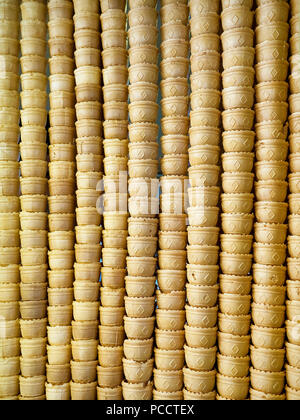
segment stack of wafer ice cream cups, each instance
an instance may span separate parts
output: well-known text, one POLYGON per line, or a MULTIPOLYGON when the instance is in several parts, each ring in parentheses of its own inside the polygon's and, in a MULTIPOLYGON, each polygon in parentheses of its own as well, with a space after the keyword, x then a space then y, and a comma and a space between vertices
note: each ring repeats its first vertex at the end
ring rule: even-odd
POLYGON ((75 46, 75 60, 76 68, 75 72, 76 112, 76 141, 77 153, 76 157, 77 171, 76 175, 77 185, 76 196, 77 200, 75 237, 76 236, 74 273, 75 280, 74 289, 72 334, 71 391, 71 399, 96 400, 98 352, 99 287, 101 250, 101 225, 102 217, 100 208, 98 212, 100 195, 99 184, 102 178, 103 166, 102 131, 101 80, 100 57, 100 5, 98 0, 78 1, 73 1, 74 8, 75 46))
POLYGON ((300 91, 299 65, 300 51, 299 47, 300 25, 300 11, 299 2, 295 1, 291 1, 291 16, 290 25, 291 31, 290 46, 291 50, 290 67, 290 96, 289 100, 290 110, 289 124, 290 130, 289 144, 290 148, 290 164, 289 187, 290 191, 289 202, 289 222, 288 253, 289 257, 287 261, 288 274, 287 287, 287 313, 286 330, 287 334, 286 351, 286 358, 287 362, 286 369, 286 400, 300 400, 300 305, 299 298, 300 272, 300 251, 299 242, 300 238, 299 221, 300 210, 299 203, 299 196, 300 192, 299 183, 300 167, 298 163, 300 155, 300 109, 299 105, 300 91))
POLYGON ((125 400, 147 400, 152 399, 152 376, 154 363, 153 354, 153 344, 155 297, 155 274, 157 261, 155 257, 157 249, 158 209, 157 187, 156 180, 158 168, 157 149, 158 127, 156 123, 158 114, 157 95, 158 72, 157 59, 158 55, 157 42, 158 34, 157 23, 156 0, 130 0, 129 5, 129 28, 128 35, 130 48, 129 53, 129 97, 130 101, 129 108, 129 160, 128 164, 129 176, 129 211, 127 249, 128 249, 126 287, 124 328, 126 336, 124 348, 123 371, 124 369, 123 396, 125 400))
POLYGON ((124 306, 127 245, 128 232, 127 227, 127 174, 128 152, 128 123, 127 119, 128 111, 128 91, 127 82, 128 76, 126 42, 126 24, 125 1, 112 2, 102 1, 101 6, 103 81, 104 127, 104 173, 104 196, 103 200, 104 218, 103 245, 102 256, 103 260, 100 317, 100 345, 98 349, 99 360, 98 375, 98 400, 122 400, 123 363, 124 319, 125 311, 124 306))
POLYGON ((75 205, 75 148, 74 144, 75 132, 74 128, 75 120, 74 70, 73 43, 73 5, 71 1, 61 3, 56 0, 52 0, 48 3, 49 21, 49 48, 51 57, 49 61, 50 75, 50 124, 49 135, 50 139, 49 156, 49 235, 49 265, 48 280, 49 284, 48 295, 48 356, 46 394, 48 400, 70 400, 71 358, 71 323, 72 319, 74 247, 75 205), (65 48, 56 47, 63 44, 65 48))
POLYGON ((253 106, 254 102, 254 71, 253 67, 255 52, 253 48, 254 33, 252 29, 254 13, 252 9, 253 2, 248 0, 243 1, 225 0, 222 3, 223 9, 221 17, 223 30, 222 38, 223 50, 223 89, 222 93, 223 105, 223 122, 224 130, 223 137, 224 153, 222 157, 223 172, 222 179, 222 185, 223 193, 221 198, 222 212, 222 229, 220 262, 222 273, 220 277, 219 314, 219 325, 218 342, 219 346, 217 386, 219 397, 223 399, 240 400, 247 399, 249 390, 249 369, 250 321, 251 287, 252 248, 253 240, 252 231, 254 218, 253 213, 253 201, 254 197, 252 193, 254 177, 253 173, 254 155, 253 151, 255 134, 253 130, 254 116, 253 106))
POLYGON ((218 275, 219 231, 218 224, 219 212, 218 206, 220 190, 219 186, 220 128, 221 113, 220 108, 221 97, 220 90, 220 39, 219 35, 220 21, 219 13, 221 1, 191 0, 189 4, 191 18, 190 22, 191 30, 191 118, 189 160, 190 164, 189 173, 189 207, 187 211, 189 219, 187 257, 187 283, 186 288, 187 296, 185 337, 186 341, 185 351, 186 367, 184 371, 184 396, 185 400, 194 399, 203 399, 214 400, 216 395, 215 390, 216 373, 215 369, 216 357, 217 319, 218 275))
POLYGON ((46 88, 47 84, 46 68, 47 64, 46 55, 46 39, 47 27, 46 23, 47 9, 44 1, 23 1, 21 5, 21 69, 22 73, 21 80, 22 87, 21 100, 21 141, 20 145, 21 163, 21 211, 20 215, 21 227, 20 237, 21 241, 21 299, 20 303, 21 333, 21 360, 20 393, 21 399, 45 399, 46 348, 47 338, 47 260, 48 246, 47 229, 48 225, 47 208, 48 183, 47 178, 47 146, 46 142, 47 102, 46 88))
POLYGON ((19 269, 20 257, 19 224, 19 152, 18 140, 19 136, 19 95, 18 91, 19 81, 19 1, 8 2, 0 1, 0 21, 1 33, 0 56, 0 160, 0 286, 0 400, 17 400, 19 393, 20 351, 19 302, 19 269))
POLYGON ((187 239, 186 226, 187 190, 186 192, 188 160, 188 107, 189 103, 187 78, 189 71, 189 62, 188 58, 189 46, 188 10, 187 1, 182 2, 167 0, 162 2, 161 15, 161 48, 162 60, 161 64, 162 118, 163 135, 161 139, 162 147, 161 171, 163 175, 161 187, 163 192, 160 197, 159 256, 158 282, 156 320, 157 327, 156 332, 157 341, 155 350, 154 391, 153 396, 154 400, 182 400, 184 356, 184 335, 185 313, 186 251, 187 239), (163 337, 174 333, 180 339, 173 342, 164 340, 163 337), (176 133, 173 127, 178 122, 182 127, 181 134, 176 133), (179 225, 175 220, 182 221, 179 225))
POLYGON ((254 283, 252 291, 253 296, 251 337, 252 341, 251 352, 251 380, 250 399, 285 400, 284 388, 285 374, 283 370, 285 358, 284 341, 284 324, 285 316, 286 240, 287 230, 286 219, 288 206, 286 202, 288 185, 286 181, 288 169, 288 165, 286 161, 288 146, 286 141, 287 135, 286 125, 288 106, 287 102, 288 86, 286 82, 288 70, 288 64, 287 59, 289 26, 287 22, 289 11, 289 5, 284 1, 274 1, 270 2, 258 1, 256 12, 256 78, 257 82, 256 87, 256 163, 255 167, 256 179, 255 187, 256 201, 255 208, 256 222, 254 230, 255 235, 253 275, 254 283))

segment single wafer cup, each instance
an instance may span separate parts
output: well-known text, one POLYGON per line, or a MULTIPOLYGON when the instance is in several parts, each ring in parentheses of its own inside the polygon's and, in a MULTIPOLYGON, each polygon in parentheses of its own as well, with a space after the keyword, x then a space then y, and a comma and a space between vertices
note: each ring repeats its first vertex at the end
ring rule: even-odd
POLYGON ((129 25, 130 27, 134 27, 139 25, 143 25, 156 26, 157 18, 157 13, 155 9, 150 7, 140 7, 138 8, 133 8, 129 13, 129 25))
POLYGON ((256 28, 255 32, 257 41, 259 44, 265 41, 269 41, 278 40, 287 42, 288 36, 289 25, 285 22, 273 22, 267 25, 258 25, 256 28))
POLYGON ((83 362, 81 362, 71 361, 71 367, 72 379, 77 383, 90 383, 96 380, 96 375, 97 361, 83 362))
POLYGON ((188 101, 187 97, 183 97, 175 96, 177 97, 172 97, 163 99, 161 102, 162 107, 162 111, 165 116, 182 115, 183 115, 187 114, 188 108, 188 101))
POLYGON ((247 109, 239 108, 237 109, 224 111, 222 114, 223 125, 226 131, 227 130, 251 130, 253 126, 254 118, 254 113, 251 109, 247 109))
POLYGON ((196 72, 191 75, 191 81, 192 91, 196 91, 200 89, 210 89, 219 90, 220 88, 220 74, 218 71, 202 70, 197 72, 196 72))
POLYGON ((224 213, 234 214, 233 213, 241 214, 242 213, 249 214, 253 211, 254 194, 248 193, 234 193, 228 194, 221 194, 221 199, 222 209, 224 213))
POLYGON ((176 331, 183 330, 184 325, 185 321, 185 315, 184 310, 169 310, 157 309, 156 311, 156 315, 157 325, 159 329, 164 330, 169 330, 176 331))
POLYGON ((221 15, 223 29, 224 31, 236 28, 243 28, 247 27, 252 28, 254 13, 250 11, 247 7, 240 6, 238 7, 232 7, 224 9, 221 15))
POLYGON ((183 386, 183 375, 182 370, 174 371, 166 371, 162 370, 154 369, 153 373, 154 375, 154 383, 156 390, 164 392, 175 392, 181 390, 183 386))
POLYGON ((67 38, 54 38, 48 40, 49 48, 51 57, 52 56, 56 56, 58 55, 63 56, 67 56, 71 58, 73 58, 74 52, 74 42, 72 38, 71 39, 67 38))
POLYGON ((188 33, 186 25, 183 24, 179 21, 170 21, 162 25, 161 32, 162 41, 164 41, 172 39, 180 39, 184 40, 188 38, 188 33))
POLYGON ((207 108, 214 108, 218 109, 220 105, 221 96, 219 91, 218 90, 210 89, 203 89, 192 93, 191 98, 191 105, 193 110, 196 111, 202 108, 202 107, 207 108))
POLYGON ((4 90, 18 90, 19 80, 20 79, 19 76, 13 73, 8 73, 2 72, 0 75, 0 88, 4 90))
POLYGON ((287 295, 290 300, 298 300, 297 293, 297 291, 299 287, 299 282, 295 281, 289 281, 288 279, 287 284, 287 295))
POLYGON ((187 254, 188 260, 190 264, 199 265, 216 265, 218 258, 218 251, 219 247, 215 246, 209 246, 203 245, 196 246, 198 245, 189 245, 187 248, 187 254))
POLYGON ((123 11, 116 9, 110 9, 105 12, 100 16, 102 28, 103 31, 105 31, 113 29, 121 30, 125 28, 126 18, 125 14, 123 11))
POLYGON ((53 56, 49 61, 50 70, 51 74, 64 74, 64 73, 68 74, 73 75, 74 67, 74 60, 70 58, 66 57, 58 56, 53 56))
POLYGON ((155 284, 154 277, 145 277, 129 276, 125 278, 127 294, 130 297, 148 297, 153 296, 153 295, 155 288, 155 284))
POLYGON ((251 300, 250 296, 246 295, 242 296, 233 294, 226 293, 224 294, 220 294, 219 297, 220 311, 224 314, 236 316, 244 315, 248 315, 250 310, 250 306, 251 300))
POLYGON ((285 349, 277 349, 273 350, 269 349, 262 349, 251 346, 251 359, 254 369, 262 370, 263 371, 279 372, 283 369, 285 354, 285 349))
POLYGON ((97 399, 100 400, 116 400, 114 401, 122 400, 123 395, 122 394, 122 388, 120 385, 119 387, 113 388, 103 388, 97 387, 97 399))
POLYGON ((71 5, 66 1, 60 2, 56 1, 52 1, 48 6, 49 19, 52 20, 59 18, 64 18, 71 19, 73 14, 73 6, 71 5))
POLYGON ((100 33, 97 31, 90 29, 79 29, 74 32, 74 38, 76 49, 85 48, 85 47, 92 48, 99 48, 100 46, 100 33))
POLYGON ((157 43, 158 31, 156 27, 147 25, 139 25, 137 26, 129 29, 128 33, 129 43, 131 48, 134 47, 144 45, 152 45, 156 46, 157 43))
POLYGON ((218 318, 219 330, 225 333, 230 334, 242 335, 246 335, 249 333, 251 317, 250 315, 238 315, 238 316, 219 313, 218 318))
POLYGON ((257 390, 265 393, 269 393, 279 395, 283 391, 284 385, 284 372, 265 372, 251 368, 250 371, 251 384, 253 388, 257 390))
POLYGON ((72 321, 72 332, 74 339, 79 340, 93 340, 97 338, 98 334, 98 321, 92 321, 82 322, 72 321))
POLYGON ((255 105, 256 115, 256 120, 260 123, 264 121, 268 121, 275 120, 281 121, 283 123, 285 122, 287 118, 287 114, 288 104, 285 102, 262 102, 260 103, 255 105))
POLYGON ((158 282, 160 290, 164 293, 170 293, 173 291, 182 291, 184 288, 185 280, 186 280, 184 271, 182 270, 173 270, 166 268, 167 269, 158 270, 158 282))
POLYGON ((239 47, 241 48, 236 48, 225 50, 222 55, 223 61, 223 66, 225 70, 226 70, 232 67, 239 66, 249 67, 253 67, 254 60, 255 56, 255 50, 251 47, 239 47))
POLYGON ((183 78, 187 77, 188 69, 188 59, 179 57, 175 57, 177 58, 169 58, 165 59, 162 61, 160 66, 163 79, 174 78, 183 78))
POLYGON ((1 378, 0 386, 1 394, 4 395, 3 399, 6 400, 13 400, 14 396, 18 395, 19 391, 19 376, 7 376, 1 378))
POLYGON ((264 201, 255 203, 255 210, 257 221, 261 223, 278 223, 282 224, 285 222, 287 215, 287 203, 277 202, 264 201))
MULTIPOLYGON (((38 38, 44 40, 46 37, 47 27, 45 22, 39 20, 33 19, 27 19, 21 21, 21 32, 22 38, 38 38)), ((16 28, 10 28, 11 36, 16 39, 16 36, 14 36, 16 32, 16 28)), ((5 27, 2 29, 5 30, 5 27)))
POLYGON ((256 152, 257 160, 260 161, 276 161, 285 160, 287 156, 287 150, 288 146, 287 142, 278 140, 267 140, 263 141, 257 142, 256 148, 256 152))
POLYGON ((142 340, 149 339, 152 337, 154 329, 155 319, 154 317, 150 318, 134 318, 124 317, 124 328, 128 339, 134 339, 132 340, 138 339, 142 340))
POLYGON ((153 389, 153 384, 150 382, 146 384, 130 384, 124 381, 123 383, 122 381, 123 398, 126 400, 150 400, 152 399, 153 389))
POLYGON ((275 6, 277 7, 275 9, 274 6, 267 3, 262 5, 256 9, 256 20, 259 25, 263 24, 267 24, 275 22, 286 22, 288 18, 289 8, 288 4, 286 2, 282 2, 275 6))
POLYGON ((273 162, 273 161, 266 162, 262 161, 263 162, 258 162, 255 164, 256 174, 258 180, 269 180, 273 179, 276 180, 283 181, 287 178, 288 163, 283 161, 277 161, 273 162))
POLYGON ((88 400, 92 401, 96 399, 96 394, 97 382, 94 382, 86 384, 72 382, 70 383, 71 391, 71 396, 72 400, 88 400))
POLYGON ((258 102, 262 102, 267 101, 272 102, 281 101, 285 101, 287 100, 288 90, 288 86, 286 82, 278 81, 266 81, 268 82, 263 82, 256 85, 256 95, 258 102))
POLYGON ((162 293, 158 291, 157 290, 156 295, 158 303, 157 304, 159 309, 168 310, 182 310, 185 304, 185 293, 184 291, 180 291, 176 292, 176 291, 169 293, 162 293))
POLYGON ((129 360, 133 360, 139 362, 145 362, 150 359, 153 351, 153 339, 148 339, 150 340, 125 340, 124 345, 124 353, 125 357, 129 360))
POLYGON ((73 360, 78 361, 92 361, 96 359, 97 357, 97 345, 98 341, 96 340, 81 340, 79 341, 72 341, 72 350, 73 360))
POLYGON ((184 331, 181 330, 177 331, 171 331, 155 329, 155 334, 157 346, 160 350, 174 351, 175 350, 182 350, 184 343, 184 331), (170 339, 173 337, 173 340, 170 339))
POLYGON ((132 65, 146 63, 153 64, 157 64, 158 52, 158 50, 156 46, 152 45, 147 45, 147 49, 144 48, 144 46, 139 46, 131 47, 128 52, 129 54, 129 58, 131 66, 132 65))
POLYGON ((137 82, 140 82, 157 83, 158 72, 158 68, 157 66, 153 64, 149 64, 145 63, 146 64, 138 64, 132 65, 129 69, 129 79, 131 84, 133 84, 137 82))
MULTIPOLYGON (((125 66, 127 62, 128 56, 128 54, 126 50, 122 48, 118 47, 113 47, 102 51, 102 58, 103 66, 105 69, 111 66, 125 66)), ((88 59, 88 55, 86 55, 87 60, 88 59)), ((75 57, 76 59, 76 55, 75 53, 75 57)), ((95 51, 97 51, 96 48, 95 51)))
POLYGON ((248 354, 249 350, 250 336, 242 336, 234 335, 226 333, 218 332, 218 339, 219 349, 222 355, 232 356, 237 357, 244 357, 248 354))
POLYGON ((2 55, 0 61, 0 69, 1 73, 6 72, 13 73, 17 74, 19 69, 19 62, 18 58, 10 55, 2 55))
POLYGON ((157 85, 153 84, 154 83, 142 82, 137 82, 129 87, 129 93, 131 102, 144 101, 151 101, 155 102, 157 97, 158 89, 157 85))
POLYGON ((252 341, 254 346, 258 348, 265 349, 282 349, 284 342, 284 329, 276 328, 260 327, 252 325, 251 329, 252 341))
POLYGON ((217 354, 218 364, 218 370, 220 373, 222 375, 234 378, 237 377, 244 377, 248 376, 249 370, 250 360, 249 356, 241 357, 223 356, 225 355, 217 354))
POLYGON ((31 398, 38 397, 42 395, 44 395, 45 389, 45 385, 46 377, 44 376, 39 376, 26 378, 22 376, 20 376, 20 392, 23 398, 31 398))
POLYGON ((252 263, 252 255, 246 254, 238 255, 240 254, 230 254, 221 252, 220 257, 220 265, 223 272, 230 275, 239 275, 243 276, 247 275, 250 271, 252 263))
MULTIPOLYGON (((254 175, 248 172, 226 172, 222 174, 222 183, 223 189, 226 194, 239 193, 251 193, 253 187, 254 175)), ((228 167, 231 166, 232 161, 229 157, 228 167)), ((245 165, 249 165, 249 160, 247 164, 245 161, 245 165)), ((251 167, 251 161, 250 164, 251 167)), ((226 159, 226 154, 225 157, 226 159)))
POLYGON ((223 105, 225 109, 244 108, 252 108, 254 101, 254 89, 250 87, 239 88, 235 87, 231 87, 223 90, 222 94, 223 100, 223 105))
POLYGON ((285 200, 287 193, 287 184, 285 181, 269 180, 267 181, 259 181, 255 183, 255 189, 256 195, 259 201, 265 201, 282 202, 285 200))
POLYGON ((222 46, 223 44, 223 50, 227 50, 235 48, 246 47, 253 47, 253 41, 254 33, 252 29, 246 27, 244 28, 236 28, 225 31, 221 36, 222 46))
POLYGON ((181 39, 169 39, 171 40, 166 40, 161 43, 161 52, 163 60, 170 58, 174 58, 176 57, 181 58, 185 58, 188 56, 189 48, 189 44, 187 40, 181 39))
MULTIPOLYGON (((253 167, 254 153, 240 152, 233 152, 229 153, 223 153, 222 158, 223 169, 225 173, 227 172, 236 174, 237 172, 242 173, 251 173, 253 167)), ((226 181, 226 177, 223 177, 223 181, 227 182, 226 181)), ((236 175, 238 180, 239 176, 236 175)), ((243 191, 237 191, 240 193, 243 191)), ((234 191, 229 191, 232 192, 234 191)))
POLYGON ((186 312, 187 322, 189 326, 191 326, 201 328, 211 328, 215 326, 216 325, 217 313, 218 308, 217 307, 209 308, 196 308, 187 305, 186 308, 186 312))
POLYGON ((160 15, 163 23, 166 23, 170 21, 179 21, 184 24, 187 24, 188 16, 188 10, 186 4, 182 3, 177 3, 175 8, 172 3, 168 3, 170 4, 166 4, 161 8, 160 15))
POLYGON ((185 345, 185 356, 188 369, 192 369, 198 371, 211 371, 215 364, 217 348, 213 347, 208 349, 204 348, 192 348, 185 345))
POLYGON ((92 83, 86 83, 75 87, 76 99, 78 103, 82 102, 91 101, 97 101, 101 100, 101 88, 99 85, 92 83))
POLYGON ((281 286, 284 284, 285 280, 286 271, 286 267, 282 266, 268 266, 256 264, 254 264, 253 267, 254 279, 256 283, 256 284, 267 285, 276 285, 281 286))
POLYGON ((106 31, 101 34, 102 44, 104 49, 113 48, 121 48, 125 49, 126 47, 126 35, 124 30, 112 29, 106 31))
POLYGON ((249 387, 249 383, 250 381, 248 377, 234 378, 218 374, 217 373, 217 387, 219 394, 225 398, 235 400, 243 400, 247 398, 249 387))
POLYGON ((280 57, 281 59, 286 60, 288 56, 288 44, 282 41, 274 40, 270 41, 267 41, 257 45, 256 48, 256 53, 257 61, 260 62, 268 61, 276 59, 276 57, 280 57))
POLYGON ((148 318, 152 316, 154 309, 154 305, 155 299, 154 297, 144 298, 133 298, 125 297, 125 306, 126 312, 128 317, 135 318, 148 318))
POLYGON ((123 359, 124 375, 127 380, 131 383, 145 383, 149 381, 152 375, 152 372, 154 363, 154 359, 151 359, 145 362, 146 363, 131 361, 132 360, 123 359))
POLYGON ((280 243, 284 243, 286 239, 287 231, 287 227, 286 225, 276 224, 270 224, 256 223, 254 227, 255 227, 255 238, 257 242, 273 244, 280 243))
POLYGON ((184 367, 183 371, 184 379, 184 383, 187 390, 194 393, 208 393, 212 392, 215 386, 216 375, 216 371, 214 370, 207 372, 198 372, 184 367))
POLYGON ((252 280, 251 276, 238 276, 226 275, 222 274, 221 276, 220 274, 220 289, 221 293, 226 294, 231 294, 245 296, 245 295, 249 295, 251 290, 251 284, 252 280))
POLYGON ((299 305, 300 307, 299 301, 288 301, 286 302, 287 308, 287 318, 290 320, 297 320, 297 312, 299 309, 299 305))
POLYGON ((283 325, 284 319, 284 306, 274 306, 252 303, 252 315, 255 325, 263 327, 275 328, 279 328, 283 325))

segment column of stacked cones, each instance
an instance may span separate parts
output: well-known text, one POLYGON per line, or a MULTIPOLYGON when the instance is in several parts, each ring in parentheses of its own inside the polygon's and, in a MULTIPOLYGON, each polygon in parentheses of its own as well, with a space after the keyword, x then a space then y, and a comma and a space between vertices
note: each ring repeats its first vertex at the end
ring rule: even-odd
POLYGON ((251 350, 251 382, 250 399, 285 399, 284 389, 285 375, 283 369, 285 357, 283 324, 285 319, 285 283, 286 269, 285 264, 287 227, 286 223, 287 209, 286 199, 288 185, 286 181, 288 168, 286 160, 288 147, 286 140, 286 125, 288 107, 287 100, 288 86, 286 82, 288 71, 288 64, 287 59, 289 26, 287 22, 289 11, 288 3, 281 1, 274 1, 270 3, 258 2, 256 13, 256 63, 256 133, 257 137, 256 148, 256 155, 257 161, 255 168, 257 181, 255 185, 256 202, 255 206, 256 222, 255 226, 254 261, 253 272, 254 284, 252 290, 253 299, 252 310, 252 316, 253 324, 251 332, 252 345, 251 350))
POLYGON ((249 387, 249 370, 250 360, 249 356, 250 334, 251 276, 253 235, 251 235, 253 226, 253 201, 254 197, 252 193, 254 177, 253 173, 254 155, 253 151, 255 134, 253 130, 254 116, 253 106, 254 102, 254 71, 253 67, 255 52, 253 46, 254 33, 252 27, 254 14, 251 10, 252 1, 243 1, 241 6, 234 1, 223 1, 223 11, 221 16, 223 29, 222 39, 223 49, 223 89, 222 93, 223 103, 223 124, 224 128, 223 141, 225 152, 222 157, 223 171, 222 180, 223 194, 221 199, 222 203, 221 267, 219 305, 220 306, 218 343, 219 347, 217 387, 220 399, 244 400, 248 397, 249 387))
POLYGON ((124 336, 123 329, 125 285, 128 228, 127 223, 128 216, 127 209, 127 192, 128 134, 128 91, 127 82, 128 78, 126 40, 126 18, 124 1, 118 2, 118 6, 105 1, 101 2, 102 12, 101 18, 102 28, 103 86, 104 104, 104 150, 105 154, 104 165, 105 172, 104 185, 105 194, 103 203, 104 213, 103 249, 102 254, 103 260, 100 317, 100 345, 98 349, 99 358, 98 379, 98 400, 122 400, 123 364, 123 346, 124 336))
POLYGON ((46 87, 47 83, 46 70, 47 63, 46 56, 46 37, 47 29, 46 20, 47 10, 45 2, 23 1, 21 5, 22 20, 21 25, 21 48, 22 52, 21 65, 22 74, 21 79, 22 84, 21 103, 22 107, 21 116, 21 142, 20 146, 21 158, 21 230, 20 234, 21 242, 21 299, 20 306, 21 328, 21 359, 20 394, 22 399, 45 399, 46 344, 47 308, 47 255, 48 249, 47 226, 47 196, 48 192, 47 169, 47 157, 46 130, 47 112, 46 108, 47 100, 46 87))
POLYGON ((187 242, 185 204, 185 197, 184 182, 187 178, 188 158, 188 106, 189 102, 187 77, 189 72, 188 50, 189 51, 188 5, 175 1, 162 1, 161 16, 162 23, 161 32, 161 51, 162 55, 161 72, 163 130, 165 135, 161 139, 163 156, 161 160, 162 180, 162 186, 159 243, 159 264, 156 319, 157 327, 156 333, 157 339, 155 351, 154 389, 153 400, 182 400, 184 356, 184 333, 186 296, 185 292, 186 272, 186 248, 187 242), (183 122, 181 135, 176 133, 170 126, 180 120, 183 122), (174 184, 179 186, 178 193, 167 188, 174 184), (172 224, 173 218, 183 221, 178 230, 178 223, 172 224), (165 336, 174 336, 180 337, 174 340, 164 340, 165 336))
POLYGON ((57 2, 57 0, 52 0, 48 3, 49 19, 49 44, 51 57, 49 61, 50 69, 50 111, 49 184, 49 268, 48 279, 49 283, 48 296, 48 355, 46 392, 47 400, 69 400, 71 372, 70 364, 71 358, 71 333, 73 290, 73 285, 75 205, 75 149, 74 142, 75 106, 74 82, 73 35, 73 6, 71 1, 57 2), (57 42, 64 43, 64 48, 57 48, 57 42))
POLYGON ((287 314, 286 329, 287 333, 286 352, 287 365, 286 368, 286 400, 300 400, 300 383, 299 379, 300 367, 300 326, 299 322, 300 306, 298 291, 300 282, 300 252, 299 243, 300 239, 299 220, 300 210, 299 203, 300 183, 299 185, 300 171, 299 161, 300 153, 300 109, 299 102, 300 94, 299 73, 300 51, 299 47, 300 27, 300 3, 292 0, 291 5, 291 18, 290 22, 291 34, 290 44, 292 55, 290 59, 290 66, 291 70, 290 81, 290 92, 291 94, 289 99, 290 111, 289 125, 291 134, 289 138, 290 150, 290 166, 289 187, 291 195, 289 197, 289 226, 288 249, 289 257, 287 261, 288 272, 289 276, 287 282, 287 314))
POLYGON ((220 1, 209 2, 204 0, 198 1, 190 0, 191 26, 191 61, 192 65, 191 86, 192 90, 191 99, 191 121, 189 158, 190 162, 189 175, 190 182, 188 215, 189 219, 187 255, 188 259, 187 274, 188 281, 186 315, 187 319, 185 356, 187 366, 184 371, 185 399, 215 400, 215 385, 216 373, 214 369, 216 361, 217 315, 218 280, 219 228, 217 227, 219 215, 218 205, 220 192, 219 184, 220 130, 220 102, 221 98, 220 89, 220 39, 219 35, 220 19, 219 15, 220 1))
POLYGON ((0 1, 0 10, 1 42, 0 47, 0 75, 1 79, 0 90, 0 118, 1 122, 0 137, 0 257, 0 385, 0 400, 17 400, 19 393, 20 352, 19 309, 19 272, 20 254, 19 231, 19 166, 18 162, 19 150, 18 142, 19 134, 19 95, 18 91, 19 79, 19 43, 18 39, 19 33, 19 6, 18 2, 9 3, 0 1))
POLYGON ((128 248, 126 287, 124 327, 127 339, 124 344, 124 356, 123 365, 125 380, 123 384, 123 396, 125 400, 151 400, 153 386, 151 381, 154 362, 153 355, 153 336, 155 319, 153 315, 155 303, 155 274, 157 262, 155 256, 157 248, 157 232, 158 224, 157 213, 158 201, 156 194, 157 184, 155 183, 158 169, 158 162, 157 158, 158 148, 156 141, 158 133, 158 127, 156 123, 158 111, 157 94, 158 69, 157 64, 158 49, 156 48, 158 32, 157 23, 156 0, 132 0, 128 2, 130 7, 129 18, 129 58, 130 62, 129 73, 130 84, 129 91, 130 102, 129 109, 130 124, 129 129, 129 195, 129 210, 130 216, 128 229, 127 250, 128 248))
POLYGON ((76 67, 75 73, 76 89, 76 108, 77 154, 76 158, 77 168, 77 189, 76 193, 77 199, 76 215, 77 219, 74 275, 75 273, 73 312, 72 335, 73 333, 71 371, 72 375, 71 390, 71 400, 96 400, 97 359, 99 304, 99 288, 101 248, 101 216, 97 209, 97 204, 101 193, 97 190, 99 182, 102 178, 103 163, 102 148, 102 118, 101 91, 100 48, 100 6, 98 0, 92 0, 86 1, 74 0, 75 45, 76 49, 75 55, 76 67))

